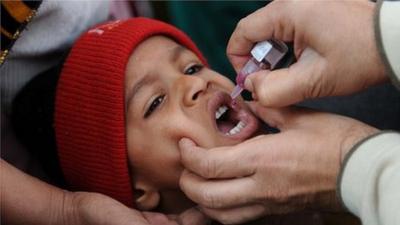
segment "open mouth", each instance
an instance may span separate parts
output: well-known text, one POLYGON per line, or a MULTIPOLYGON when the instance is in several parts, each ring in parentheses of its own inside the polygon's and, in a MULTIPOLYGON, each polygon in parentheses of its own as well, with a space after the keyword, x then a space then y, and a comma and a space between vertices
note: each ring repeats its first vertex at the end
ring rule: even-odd
POLYGON ((235 118, 233 115, 234 112, 233 109, 226 105, 222 105, 215 111, 215 116, 217 127, 220 131, 226 135, 233 135, 238 133, 246 126, 245 122, 235 118))
POLYGON ((238 139, 247 138, 253 134, 258 128, 258 124, 257 120, 253 115, 238 104, 233 107, 232 105, 232 101, 228 94, 220 92, 216 94, 214 98, 210 100, 210 108, 213 113, 213 117, 217 130, 225 136, 232 138, 238 139))

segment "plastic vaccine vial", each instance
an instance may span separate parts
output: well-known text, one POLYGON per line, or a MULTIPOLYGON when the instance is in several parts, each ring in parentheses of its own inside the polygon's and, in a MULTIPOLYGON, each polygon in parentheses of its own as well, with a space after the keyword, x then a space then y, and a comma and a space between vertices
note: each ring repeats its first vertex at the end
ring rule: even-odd
POLYGON ((234 89, 230 95, 233 100, 240 95, 244 88, 244 83, 245 79, 248 75, 261 70, 273 70, 279 62, 285 55, 288 52, 288 48, 284 42, 275 39, 271 39, 271 40, 259 42, 255 45, 251 51, 251 57, 238 74, 236 78, 236 82, 237 84, 234 89))

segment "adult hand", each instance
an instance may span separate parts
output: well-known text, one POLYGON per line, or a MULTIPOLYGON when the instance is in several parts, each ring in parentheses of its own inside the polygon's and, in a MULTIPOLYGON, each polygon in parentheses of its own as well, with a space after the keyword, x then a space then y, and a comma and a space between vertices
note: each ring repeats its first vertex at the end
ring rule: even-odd
POLYGON ((350 94, 387 80, 384 70, 384 66, 379 56, 374 35, 373 18, 375 4, 369 1, 304 1, 286 0, 284 1, 275 1, 242 19, 238 24, 231 37, 227 47, 227 54, 236 71, 240 70, 249 57, 249 53, 255 42, 266 40, 273 38, 294 43, 294 49, 297 62, 287 68, 271 71, 261 71, 248 76, 244 86, 253 93, 253 97, 264 106, 277 107, 289 105, 310 98, 350 94))
POLYGON ((179 215, 166 215, 161 213, 151 212, 141 212, 127 207, 115 200, 101 194, 81 192, 70 193, 72 202, 72 204, 75 208, 73 210, 75 215, 71 215, 69 211, 65 216, 67 218, 75 218, 74 224, 95 224, 118 225, 127 225, 131 224, 144 225, 203 225, 208 224, 209 219, 202 213, 195 208, 189 209, 179 215))
POLYGON ((281 133, 262 135, 248 140, 235 146, 213 148, 207 150, 197 146, 188 139, 182 139, 179 144, 181 151, 182 162, 186 170, 181 174, 180 185, 182 189, 190 199, 199 204, 202 211, 211 217, 223 223, 239 223, 268 214, 277 214, 308 209, 324 209, 337 210, 339 205, 336 196, 336 182, 341 162, 344 156, 355 143, 378 130, 372 127, 347 117, 297 108, 271 109, 266 108, 254 103, 250 103, 251 109, 268 124, 279 129, 281 133))
POLYGON ((115 200, 107 196, 100 194, 84 192, 72 192, 64 191, 56 187, 45 183, 24 173, 10 165, 5 160, 0 160, 1 181, 0 183, 1 189, 1 209, 2 221, 6 224, 44 224, 93 225, 97 224, 108 225, 126 225, 130 224, 141 225, 203 225, 208 223, 208 219, 200 212, 195 208, 187 210, 180 215, 166 215, 159 213, 137 211, 129 208, 115 200))

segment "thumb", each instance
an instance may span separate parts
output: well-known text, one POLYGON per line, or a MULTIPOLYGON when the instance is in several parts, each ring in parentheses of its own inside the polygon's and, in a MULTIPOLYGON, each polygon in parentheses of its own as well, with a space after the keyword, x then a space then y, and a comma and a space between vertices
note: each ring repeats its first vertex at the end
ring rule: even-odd
POLYGON ((285 121, 287 116, 286 115, 288 110, 287 108, 283 108, 277 109, 265 107, 259 104, 258 102, 252 101, 253 102, 248 102, 248 105, 250 109, 255 115, 266 123, 270 126, 278 129, 281 130, 284 128, 285 121))
POLYGON ((253 102, 247 102, 250 109, 257 117, 261 119, 270 126, 278 129, 282 131, 290 129, 292 127, 296 126, 296 122, 300 119, 303 114, 304 109, 299 108, 294 106, 279 108, 271 108, 265 107, 261 105, 257 102, 251 101, 253 102))
POLYGON ((321 58, 314 50, 307 48, 309 49, 304 50, 299 60, 288 68, 271 71, 263 70, 250 75, 245 79, 245 88, 252 92, 253 98, 263 106, 270 107, 281 107, 290 105, 301 101, 310 97, 317 97, 323 95, 323 90, 321 88, 322 67, 321 58))
POLYGON ((274 1, 266 6, 257 10, 239 21, 228 42, 226 52, 229 60, 237 73, 241 69, 248 59, 251 50, 256 42, 267 40, 274 38, 284 41, 294 41, 294 27, 291 21, 291 11, 286 9, 290 6, 282 1, 275 2, 274 1))

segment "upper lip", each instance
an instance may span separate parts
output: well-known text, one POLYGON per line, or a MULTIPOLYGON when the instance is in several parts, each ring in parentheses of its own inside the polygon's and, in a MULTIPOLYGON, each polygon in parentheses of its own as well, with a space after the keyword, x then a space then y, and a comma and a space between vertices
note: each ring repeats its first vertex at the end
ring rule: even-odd
POLYGON ((229 107, 230 108, 231 103, 232 99, 231 98, 228 94, 224 92, 218 91, 212 96, 208 102, 208 110, 212 119, 215 123, 215 126, 217 126, 216 123, 215 113, 220 106, 225 105, 229 107))

